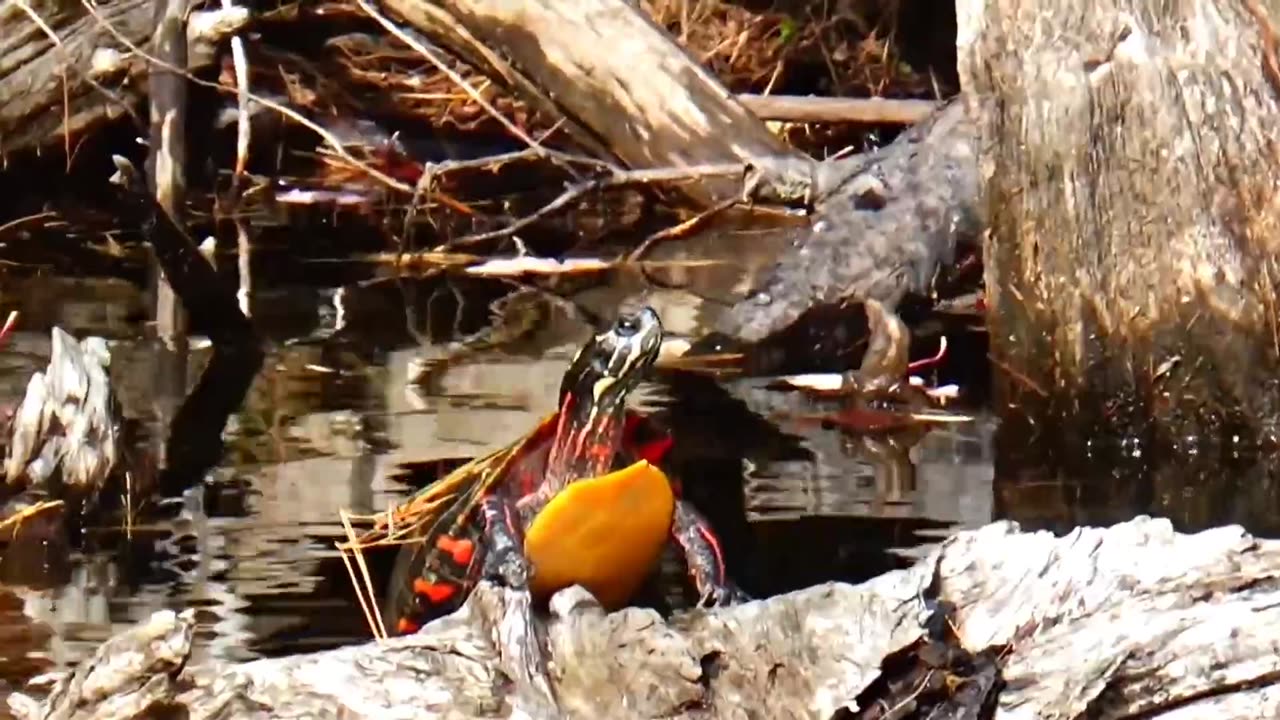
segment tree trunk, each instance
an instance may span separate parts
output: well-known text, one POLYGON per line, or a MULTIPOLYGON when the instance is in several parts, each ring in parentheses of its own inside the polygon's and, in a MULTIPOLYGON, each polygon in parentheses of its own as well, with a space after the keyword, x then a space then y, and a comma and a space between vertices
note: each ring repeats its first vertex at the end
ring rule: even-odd
MULTIPOLYGON (((385 0, 382 4, 415 27, 468 60, 492 78, 504 81, 534 106, 566 117, 590 145, 610 153, 632 168, 682 167, 737 162, 769 157, 797 157, 797 153, 775 136, 706 70, 635 5, 618 0, 531 0, 523 3, 504 0, 385 0)), ((688 184, 681 188, 696 200, 710 202, 742 193, 739 180, 721 178, 688 184)))
POLYGON ((1280 80, 1271 18, 1280 17, 1280 3, 1268 1, 1265 13, 1256 0, 1149 3, 1145 0, 959 0, 959 63, 971 115, 976 124, 989 231, 985 246, 991 349, 1007 445, 1042 448, 1060 459, 1108 456, 1109 467, 1125 457, 1143 474, 1157 470, 1155 459, 1214 462, 1267 438, 1277 407, 1279 330, 1276 308, 1280 157, 1275 138, 1280 80))

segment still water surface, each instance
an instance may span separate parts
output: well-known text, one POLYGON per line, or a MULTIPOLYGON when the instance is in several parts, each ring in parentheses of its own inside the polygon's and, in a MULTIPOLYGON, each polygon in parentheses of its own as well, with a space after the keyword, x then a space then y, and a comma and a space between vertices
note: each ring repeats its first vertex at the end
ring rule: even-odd
MULTIPOLYGON (((562 370, 591 328, 580 316, 554 312, 500 351, 482 353, 451 366, 429 390, 414 390, 406 383, 414 358, 439 352, 433 340, 483 325, 489 300, 506 292, 476 281, 386 279, 372 274, 335 283, 281 283, 256 289, 252 315, 269 339, 268 357, 224 429, 222 461, 202 476, 186 478, 183 492, 146 511, 127 535, 115 527, 91 529, 75 550, 57 541, 6 549, 0 563, 0 680, 14 682, 85 658, 104 638, 161 608, 198 608, 197 656, 236 661, 327 648, 369 638, 334 543, 343 537, 337 510, 365 513, 385 509, 413 490, 391 478, 401 462, 474 456, 516 439, 553 408, 562 370)), ((698 376, 661 374, 641 389, 639 399, 677 438, 671 466, 723 537, 732 572, 749 592, 761 597, 829 580, 857 581, 909 562, 948 534, 1004 516, 1060 531, 1080 522, 1114 522, 1141 512, 1167 513, 1189 528, 1237 520, 1265 532, 1278 516, 1272 471, 1257 472, 1243 494, 1217 486, 1205 501, 1197 484, 1159 474, 1139 493, 1120 476, 1083 485, 1050 475, 995 478, 997 422, 979 405, 975 422, 901 438, 879 439, 788 416, 779 408, 804 411, 803 402, 748 381, 719 384, 698 376)), ((23 327, 0 360, 0 403, 17 403, 31 373, 48 362, 48 329, 56 324, 78 336, 97 333, 114 341, 112 376, 128 417, 137 422, 137 456, 156 452, 174 415, 208 363, 209 350, 196 344, 183 361, 147 337, 142 293, 128 282, 44 277, 7 279, 1 311, 21 310, 23 327)), ((607 321, 620 305, 641 299, 657 307, 672 335, 694 337, 704 331, 709 313, 703 294, 657 287, 619 277, 606 286, 566 291, 587 315, 607 321)), ((709 282, 725 292, 731 283, 708 269, 709 282)))

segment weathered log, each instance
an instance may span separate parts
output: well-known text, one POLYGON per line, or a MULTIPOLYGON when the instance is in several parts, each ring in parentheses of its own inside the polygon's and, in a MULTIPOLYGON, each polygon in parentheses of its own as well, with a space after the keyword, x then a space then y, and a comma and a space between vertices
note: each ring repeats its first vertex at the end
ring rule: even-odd
MULTIPOLYGON (((94 80, 94 56, 97 51, 123 50, 118 42, 80 4, 46 0, 5 4, 0 10, 0 154, 27 147, 41 147, 49 138, 76 133, 105 117, 129 112, 136 97, 104 77, 94 80), (38 16, 44 27, 37 23, 30 14, 38 16)), ((132 42, 145 45, 153 24, 150 0, 123 0, 100 6, 99 15, 132 42)))
POLYGON ((1125 439, 1117 454, 1180 463, 1198 457, 1214 462, 1254 445, 1274 443, 1280 327, 1277 311, 1280 163, 1275 138, 1280 106, 1274 18, 1280 17, 1280 4, 1253 0, 1156 3, 1134 0, 1024 2, 1020 0, 959 0, 959 69, 976 128, 990 230, 985 248, 990 333, 1000 408, 1020 408, 1005 419, 1009 438, 1053 427, 1036 445, 1067 459, 1107 451, 1108 439, 1125 439))
MULTIPOLYGON (((1015 523, 1002 522, 952 537, 915 566, 858 585, 830 584, 727 609, 689 614, 666 622, 649 610, 629 609, 606 615, 576 587, 556 597, 547 634, 564 717, 630 718, 743 716, 828 718, 841 707, 856 707, 858 695, 880 674, 882 657, 920 637, 930 597, 955 604, 956 633, 967 648, 1004 647, 1003 674, 1008 683, 1000 693, 996 718, 1171 717, 1256 718, 1280 713, 1280 653, 1280 541, 1256 540, 1235 526, 1190 535, 1175 533, 1167 521, 1140 518, 1108 529, 1084 528, 1058 538, 1047 532, 1020 534, 1015 523)), ((188 667, 174 684, 174 642, 190 642, 189 620, 167 613, 136 631, 161 652, 136 655, 138 669, 130 678, 114 672, 109 683, 86 683, 84 670, 64 681, 43 708, 17 695, 9 701, 22 717, 94 717, 117 698, 110 690, 184 705, 192 717, 430 718, 511 717, 526 708, 513 693, 493 642, 508 595, 483 584, 463 609, 408 638, 228 667, 188 667)))
MULTIPOLYGON (((796 155, 663 30, 637 5, 620 0, 542 0, 514 3, 501 0, 384 0, 383 5, 499 82, 503 82, 536 107, 567 118, 582 137, 633 168, 684 167, 796 155)), ((740 183, 721 179, 686 185, 680 189, 705 202, 740 194, 740 183)))
POLYGON ((813 165, 809 194, 815 210, 809 227, 748 296, 731 308, 717 323, 716 330, 747 341, 759 341, 785 329, 814 305, 873 299, 892 310, 907 293, 928 295, 939 267, 950 264, 961 244, 976 241, 984 222, 977 202, 979 182, 972 129, 962 102, 952 101, 879 151, 813 165))

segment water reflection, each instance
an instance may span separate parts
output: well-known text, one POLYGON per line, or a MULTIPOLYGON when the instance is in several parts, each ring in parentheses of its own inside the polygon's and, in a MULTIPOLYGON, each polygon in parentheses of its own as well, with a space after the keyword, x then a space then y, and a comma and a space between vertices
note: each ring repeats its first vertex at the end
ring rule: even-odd
MULTIPOLYGON (((369 637, 334 544, 342 535, 337 509, 366 513, 390 507, 409 490, 391 477, 401 462, 473 456, 513 441, 553 408, 562 370, 590 329, 583 319, 606 318, 648 286, 625 273, 576 295, 579 311, 556 311, 508 348, 455 362, 430 388, 408 388, 410 367, 422 352, 419 343, 483 327, 488 308, 455 305, 468 293, 439 292, 445 280, 364 279, 338 290, 260 285, 257 320, 274 344, 225 426, 221 463, 207 471, 197 462, 169 471, 171 495, 126 534, 115 527, 90 528, 81 549, 68 555, 54 533, 35 548, 9 547, 0 566, 0 632, 27 638, 5 674, 12 681, 80 659, 108 635, 160 608, 199 607, 198 656, 234 660, 325 648, 369 637)), ((747 383, 725 387, 696 376, 665 374, 641 390, 642 400, 676 436, 672 471, 724 536, 731 570, 751 593, 762 596, 830 579, 860 580, 881 571, 956 527, 979 525, 991 517, 991 421, 923 433, 907 442, 861 439, 835 429, 777 422, 767 404, 779 401, 747 383)), ((142 442, 151 446, 177 429, 157 424, 165 409, 181 407, 183 387, 158 395, 155 379, 163 359, 136 323, 141 297, 127 285, 97 284, 47 279, 15 285, 24 323, 0 374, 0 402, 17 401, 30 372, 48 360, 47 328, 56 322, 77 333, 94 332, 115 339, 113 377, 127 416, 142 423, 142 442)), ((684 287, 648 292, 672 332, 695 335, 708 313, 701 296, 684 287)), ((184 361, 189 384, 201 381, 211 354, 197 343, 184 361)), ((233 372, 205 389, 212 405, 236 397, 233 372)))

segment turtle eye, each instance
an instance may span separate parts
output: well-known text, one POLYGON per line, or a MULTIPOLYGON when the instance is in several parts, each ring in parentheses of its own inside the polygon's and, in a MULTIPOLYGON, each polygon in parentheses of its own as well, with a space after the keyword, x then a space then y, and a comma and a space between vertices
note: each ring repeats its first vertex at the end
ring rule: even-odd
POLYGON ((638 324, 634 318, 627 316, 621 316, 617 321, 615 327, 615 332, 624 337, 628 337, 633 335, 637 332, 639 328, 638 324))

